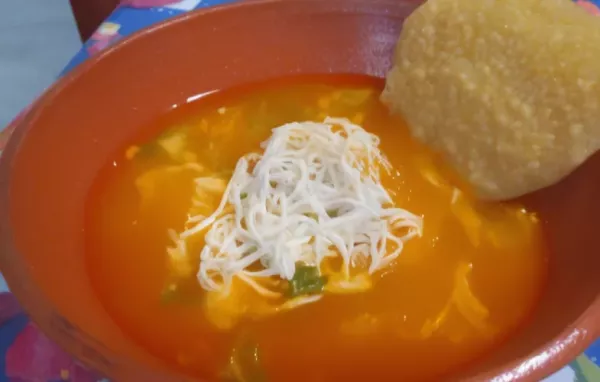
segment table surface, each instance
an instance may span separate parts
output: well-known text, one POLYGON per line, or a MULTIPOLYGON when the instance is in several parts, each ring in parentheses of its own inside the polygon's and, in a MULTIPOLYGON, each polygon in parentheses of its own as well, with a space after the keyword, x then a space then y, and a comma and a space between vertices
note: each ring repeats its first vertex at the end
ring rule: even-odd
MULTIPOLYGON (((0 382, 56 382, 60 381, 83 382, 98 382, 107 380, 79 365, 46 337, 30 322, 9 290, 0 273, 0 382)), ((98 30, 64 69, 64 74, 89 57, 122 38, 140 29, 180 14, 196 9, 225 3, 233 0, 124 0, 122 5, 100 26, 98 30)), ((600 340, 584 353, 557 373, 547 378, 545 382, 600 382, 600 340)), ((600 0, 574 0, 578 4, 594 14, 600 15, 600 0)), ((5 130, 0 135, 0 154, 10 132, 5 130)))

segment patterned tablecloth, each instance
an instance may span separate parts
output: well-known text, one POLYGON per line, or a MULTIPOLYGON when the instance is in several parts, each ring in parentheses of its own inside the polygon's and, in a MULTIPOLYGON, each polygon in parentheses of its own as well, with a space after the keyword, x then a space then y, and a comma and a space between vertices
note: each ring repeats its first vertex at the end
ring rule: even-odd
MULTIPOLYGON (((57 382, 61 381, 82 382, 99 382, 107 380, 79 365, 46 337, 30 322, 8 289, 0 273, 0 382, 57 382)), ((67 72, 88 58, 118 40, 142 28, 194 9, 211 6, 235 0, 124 0, 122 5, 103 23, 97 31, 65 68, 63 73, 67 72)), ((556 374, 547 378, 545 382, 600 382, 600 340, 556 374)), ((600 0, 575 0, 578 4, 594 14, 600 15, 600 0)), ((6 130, 0 133, 0 153, 10 132, 6 130)))

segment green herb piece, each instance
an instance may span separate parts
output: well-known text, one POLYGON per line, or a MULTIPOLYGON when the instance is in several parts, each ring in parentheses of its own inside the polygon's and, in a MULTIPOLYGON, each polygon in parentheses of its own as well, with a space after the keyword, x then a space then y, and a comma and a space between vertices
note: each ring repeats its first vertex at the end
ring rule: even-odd
POLYGON ((247 198, 248 194, 247 192, 242 192, 240 195, 240 199, 243 200, 247 198))
POLYGON ((308 212, 310 213, 304 213, 304 216, 308 217, 316 221, 318 220, 318 216, 317 214, 313 212, 308 212))
POLYGON ((271 187, 274 188, 278 187, 277 186, 277 182, 275 181, 271 181, 269 182, 271 187))
POLYGON ((327 214, 330 218, 334 218, 339 216, 339 210, 337 209, 330 209, 332 210, 327 210, 327 214))
POLYGON ((318 268, 313 266, 301 265, 297 265, 293 278, 288 283, 288 295, 291 297, 295 297, 310 294, 317 294, 322 292, 327 282, 327 278, 325 276, 321 276, 318 268))

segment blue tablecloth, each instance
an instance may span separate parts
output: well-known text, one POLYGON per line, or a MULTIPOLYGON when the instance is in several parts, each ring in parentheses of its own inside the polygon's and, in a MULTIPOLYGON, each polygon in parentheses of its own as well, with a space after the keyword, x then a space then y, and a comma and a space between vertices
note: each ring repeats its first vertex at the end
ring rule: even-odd
MULTIPOLYGON (((20 308, 0 275, 0 382, 54 382, 58 381, 89 382, 105 381, 102 377, 80 366, 41 333, 27 318, 20 308)), ((63 72, 67 72, 94 54, 124 37, 142 28, 194 9, 216 5, 235 0, 171 0, 169 5, 157 6, 147 6, 143 4, 168 4, 169 0, 128 0, 126 5, 120 7, 102 24, 98 30, 66 67, 63 72)), ((547 378, 547 382, 600 382, 600 340, 579 357, 554 375, 547 378)), ((594 14, 600 15, 600 0, 575 0, 578 4, 594 14)), ((0 152, 10 132, 5 130, 0 136, 0 152)))

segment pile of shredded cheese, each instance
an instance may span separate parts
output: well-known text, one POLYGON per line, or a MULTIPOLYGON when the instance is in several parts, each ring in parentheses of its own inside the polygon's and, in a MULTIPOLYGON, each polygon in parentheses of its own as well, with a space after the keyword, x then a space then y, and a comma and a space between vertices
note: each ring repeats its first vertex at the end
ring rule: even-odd
POLYGON ((275 277, 291 281, 299 263, 320 268, 324 259, 337 257, 342 265, 340 272, 348 276, 352 268, 363 267, 371 274, 385 268, 402 252, 405 241, 422 234, 423 218, 395 206, 388 192, 381 184, 380 170, 390 171, 390 166, 380 151, 378 138, 346 119, 326 118, 323 123, 312 122, 290 123, 274 129, 270 138, 262 144, 263 154, 250 153, 239 160, 218 207, 210 216, 190 216, 186 230, 178 234, 177 242, 181 243, 191 236, 205 232, 205 244, 201 252, 200 268, 197 276, 202 287, 210 291, 228 291, 234 277, 238 277, 263 295, 270 293, 261 281, 275 277))

